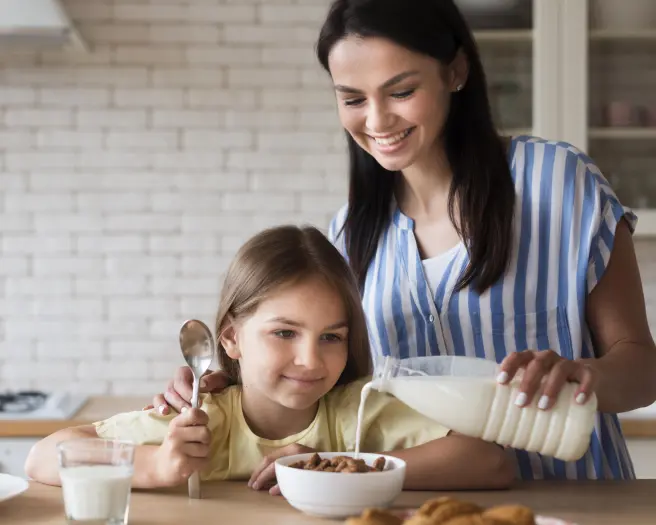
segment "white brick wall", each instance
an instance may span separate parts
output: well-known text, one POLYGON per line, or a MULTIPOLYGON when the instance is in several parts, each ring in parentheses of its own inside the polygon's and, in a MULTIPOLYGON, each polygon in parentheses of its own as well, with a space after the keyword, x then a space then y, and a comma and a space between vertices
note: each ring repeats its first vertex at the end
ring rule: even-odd
POLYGON ((334 139, 339 129, 327 80, 313 58, 313 44, 327 3, 284 0, 170 0, 166 2, 139 0, 64 0, 94 50, 88 55, 61 52, 0 54, 0 388, 62 387, 88 392, 155 392, 181 363, 176 334, 185 318, 199 317, 212 325, 221 275, 237 247, 257 229, 283 222, 309 222, 324 228, 345 197, 344 153, 334 139))
MULTIPOLYGON (((67 388, 88 392, 152 393, 160 389, 180 363, 176 331, 187 317, 199 317, 212 324, 221 274, 241 242, 258 229, 285 222, 310 222, 323 228, 345 199, 347 159, 328 80, 313 57, 313 45, 329 0, 63 0, 94 49, 90 55, 57 52, 0 54, 0 388, 67 388)), ((656 247, 648 242, 639 246, 652 313, 656 309, 656 247)))

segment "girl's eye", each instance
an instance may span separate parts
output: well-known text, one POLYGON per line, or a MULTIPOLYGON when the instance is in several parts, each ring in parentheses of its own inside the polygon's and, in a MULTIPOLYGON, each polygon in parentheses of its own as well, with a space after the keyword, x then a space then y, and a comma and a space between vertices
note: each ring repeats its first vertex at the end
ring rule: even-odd
POLYGON ((344 105, 347 106, 356 106, 361 104, 365 101, 364 100, 363 98, 360 98, 356 99, 348 99, 343 101, 344 105))
POLYGON ((334 334, 328 333, 330 334, 324 334, 321 336, 321 340, 332 342, 338 342, 343 340, 342 336, 338 334, 334 334))
POLYGON ((412 89, 401 92, 392 94, 393 97, 397 99, 402 99, 410 97, 415 91, 415 89, 412 89))
POLYGON ((295 333, 293 330, 279 330, 274 332, 274 335, 281 338, 285 339, 289 339, 293 337, 294 337, 295 333))

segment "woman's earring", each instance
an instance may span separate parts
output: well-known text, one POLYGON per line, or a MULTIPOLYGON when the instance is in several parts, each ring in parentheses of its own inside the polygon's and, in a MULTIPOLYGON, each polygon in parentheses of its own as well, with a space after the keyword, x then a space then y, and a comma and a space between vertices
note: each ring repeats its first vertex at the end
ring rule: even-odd
POLYGON ((456 92, 460 92, 464 87, 464 85, 463 84, 459 84, 456 88, 456 92))

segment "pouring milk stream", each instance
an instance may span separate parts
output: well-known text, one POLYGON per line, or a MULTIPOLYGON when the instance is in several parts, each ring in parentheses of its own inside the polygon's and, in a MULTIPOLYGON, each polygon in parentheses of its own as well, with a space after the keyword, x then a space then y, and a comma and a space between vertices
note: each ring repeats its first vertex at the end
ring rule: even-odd
POLYGON ((530 405, 521 408, 513 404, 519 392, 519 380, 515 379, 505 386, 496 382, 497 364, 484 359, 456 356, 431 356, 402 359, 385 357, 374 373, 374 377, 362 390, 356 433, 356 458, 359 453, 361 423, 367 396, 372 389, 391 394, 414 410, 456 432, 517 449, 535 452, 565 461, 579 460, 587 451, 595 420, 598 399, 593 394, 583 406, 575 402, 576 384, 568 383, 561 391, 554 407, 547 411, 537 408, 538 395, 530 405))

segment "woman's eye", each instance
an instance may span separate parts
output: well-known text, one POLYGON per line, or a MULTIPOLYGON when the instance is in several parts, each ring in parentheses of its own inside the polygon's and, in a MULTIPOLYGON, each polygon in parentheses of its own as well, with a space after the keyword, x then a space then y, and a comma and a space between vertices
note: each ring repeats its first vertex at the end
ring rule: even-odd
POLYGON ((347 106, 356 106, 361 104, 365 101, 364 100, 363 98, 359 98, 355 99, 347 99, 343 101, 344 105, 347 106))
POLYGON ((413 89, 404 91, 392 94, 393 97, 398 99, 402 99, 410 97, 416 91, 413 89))
POLYGON ((322 340, 332 342, 338 342, 343 340, 343 337, 338 334, 323 334, 321 337, 322 340))
POLYGON ((281 338, 285 339, 289 339, 293 337, 294 337, 295 333, 293 330, 279 330, 274 332, 274 335, 281 338))

